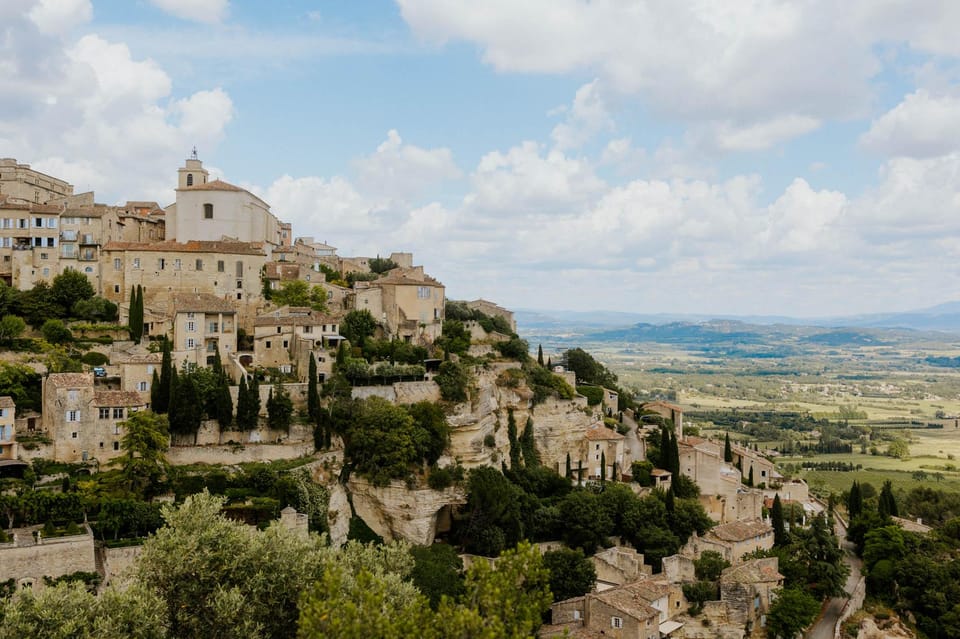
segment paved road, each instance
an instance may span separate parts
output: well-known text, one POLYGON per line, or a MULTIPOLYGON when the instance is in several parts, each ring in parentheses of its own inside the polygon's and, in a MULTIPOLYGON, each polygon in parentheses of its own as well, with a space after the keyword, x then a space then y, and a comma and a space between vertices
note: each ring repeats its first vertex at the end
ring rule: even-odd
MULTIPOLYGON (((805 639, 834 639, 834 631, 838 620, 849 597, 836 597, 830 599, 824 606, 821 615, 805 635, 805 639)), ((853 544, 845 540, 846 530, 838 520, 836 524, 836 532, 842 543, 845 553, 845 561, 851 569, 845 587, 847 594, 853 591, 860 578, 860 560, 856 557, 853 544)))

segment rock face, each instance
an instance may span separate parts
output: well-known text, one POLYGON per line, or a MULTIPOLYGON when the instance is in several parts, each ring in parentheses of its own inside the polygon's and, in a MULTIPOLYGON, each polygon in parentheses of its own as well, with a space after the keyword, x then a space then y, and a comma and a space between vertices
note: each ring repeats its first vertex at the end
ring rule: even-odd
POLYGON ((335 548, 344 544, 347 540, 349 530, 350 508, 346 491, 343 485, 335 480, 329 487, 328 521, 330 541, 335 548))
MULTIPOLYGON (((460 488, 454 487, 439 491, 426 488, 409 490, 403 481, 394 481, 384 487, 376 487, 361 477, 352 476, 347 485, 351 494, 355 512, 369 527, 386 540, 403 539, 415 544, 428 545, 433 543, 438 521, 446 507, 467 502, 465 492, 460 488)), ((333 499, 331 492, 331 508, 333 499)))
POLYGON ((551 398, 536 406, 532 405, 532 392, 523 383, 514 388, 496 385, 498 374, 510 368, 518 368, 518 364, 494 365, 478 373, 475 391, 471 402, 459 404, 448 418, 452 430, 449 454, 450 461, 458 460, 467 469, 482 466, 498 466, 502 460, 509 457, 509 444, 507 430, 508 410, 513 410, 519 436, 523 431, 528 418, 533 420, 536 445, 542 465, 564 474, 567 451, 578 450, 582 445, 584 432, 597 418, 596 411, 587 407, 586 399, 579 396, 572 400, 562 400, 551 398), (485 441, 492 434, 494 443, 492 447, 485 445, 485 441))

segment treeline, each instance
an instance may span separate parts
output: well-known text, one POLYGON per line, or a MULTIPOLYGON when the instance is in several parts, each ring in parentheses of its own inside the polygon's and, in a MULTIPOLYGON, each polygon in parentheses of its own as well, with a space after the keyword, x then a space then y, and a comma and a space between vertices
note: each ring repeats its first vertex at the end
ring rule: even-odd
POLYGON ((96 295, 93 286, 84 274, 69 268, 49 282, 41 280, 30 289, 22 291, 0 282, 0 317, 10 315, 21 317, 26 323, 35 328, 40 328, 48 319, 77 319, 93 321, 115 321, 117 317, 117 305, 96 295))
POLYGON ((863 465, 844 462, 834 461, 819 462, 807 461, 803 461, 801 465, 804 469, 820 470, 825 471, 850 472, 859 471, 863 465))
POLYGON ((872 486, 855 482, 845 496, 850 522, 847 538, 855 543, 857 554, 862 558, 868 594, 893 607, 902 614, 912 616, 919 631, 928 637, 960 637, 960 544, 960 496, 926 488, 913 489, 907 496, 897 499, 888 480, 878 495, 872 486), (901 514, 914 516, 921 512, 931 516, 924 522, 938 526, 931 535, 923 535, 910 532, 893 523, 891 518, 901 514))

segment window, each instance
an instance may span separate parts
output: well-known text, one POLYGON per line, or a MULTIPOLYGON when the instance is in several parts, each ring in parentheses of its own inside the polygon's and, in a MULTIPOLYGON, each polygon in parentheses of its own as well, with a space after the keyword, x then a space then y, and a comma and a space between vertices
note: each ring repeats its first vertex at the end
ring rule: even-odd
POLYGON ((78 438, 78 433, 77 431, 73 431, 71 434, 71 438, 76 439, 78 438))
POLYGON ((67 410, 66 413, 66 422, 76 422, 80 421, 80 410, 67 410))
POLYGON ((209 203, 205 203, 203 206, 204 214, 204 219, 213 219, 213 204, 209 203))
POLYGON ((0 408, 0 417, 2 417, 6 416, 6 409, 4 408, 0 408))
POLYGON ((202 259, 197 259, 195 262, 195 270, 200 271, 204 270, 203 269, 203 263, 202 259))
POLYGON ((152 374, 154 370, 154 366, 152 365, 147 365, 146 370, 146 371, 148 375, 152 375, 152 374))
POLYGON ((114 407, 112 410, 112 419, 124 419, 124 407, 114 407))
POLYGON ((50 237, 46 239, 46 246, 49 247, 55 247, 56 245, 56 238, 50 237))
POLYGON ((118 441, 114 441, 113 444, 113 450, 117 451, 120 448, 119 443, 118 441))
POLYGON ((40 258, 41 260, 45 260, 49 259, 49 254, 47 253, 40 253, 40 258))
POLYGON ((208 325, 208 333, 215 333, 219 332, 219 323, 217 322, 209 322, 208 325))
POLYGON ((312 333, 313 326, 309 325, 303 326, 303 330, 305 334, 309 334, 312 333))
POLYGON ((194 319, 195 315, 195 313, 193 312, 188 312, 187 314, 187 318, 190 319, 194 319))
POLYGON ((110 415, 110 409, 105 407, 100 407, 99 410, 99 419, 103 420, 104 419, 109 419, 110 415))
POLYGON ((34 227, 37 228, 42 228, 43 226, 43 218, 35 218, 34 221, 34 227))
POLYGON ((118 271, 122 269, 122 263, 120 258, 116 258, 113 260, 114 268, 114 269, 118 271))
POLYGON ((224 272, 225 270, 225 264, 223 260, 218 260, 217 265, 217 271, 220 272, 224 272))
POLYGON ((417 295, 418 299, 430 299, 430 287, 420 286, 417 291, 417 295))
POLYGON ((119 294, 120 292, 120 286, 118 285, 114 285, 114 292, 115 294, 119 294))
POLYGON ((288 340, 283 340, 283 348, 287 348, 289 347, 289 343, 288 340))
POLYGON ((237 292, 237 300, 241 300, 242 298, 242 292, 237 292))
POLYGON ((241 261, 237 261, 235 265, 236 275, 237 278, 242 278, 243 276, 243 262, 241 261))
POLYGON ((137 385, 137 390, 141 392, 144 392, 148 390, 147 387, 147 382, 145 381, 139 381, 137 385))
POLYGON ((574 610, 573 613, 573 619, 576 620, 580 620, 581 618, 581 612, 578 610, 574 610))
POLYGON ((78 399, 78 390, 70 389, 72 390, 68 390, 68 400, 71 401, 77 401, 78 399))
POLYGON ((178 258, 174 260, 174 269, 176 270, 180 270, 182 264, 181 259, 178 258))
POLYGON ((187 349, 194 349, 196 346, 196 342, 194 338, 187 338, 186 340, 186 344, 185 344, 187 349))
POLYGON ((186 185, 189 186, 193 186, 193 174, 188 172, 186 180, 186 185))
POLYGON ((270 349, 271 347, 271 341, 267 340, 265 343, 265 348, 270 349))
POLYGON ((282 327, 278 326, 276 331, 278 335, 279 334, 282 332, 282 327))
POLYGON ((237 289, 241 289, 243 288, 243 284, 242 280, 237 280, 236 283, 236 287, 237 289))
POLYGON ((189 332, 195 332, 196 330, 196 323, 193 321, 188 321, 186 324, 186 331, 189 332))
POLYGON ((622 628, 623 626, 622 618, 614 616, 615 617, 611 617, 611 627, 614 628, 622 628))
POLYGON ((57 219, 55 218, 48 218, 47 221, 47 228, 56 228, 57 226, 57 219))
POLYGON ((165 266, 165 258, 159 258, 158 261, 158 270, 164 270, 165 266))
POLYGON ((286 364, 279 366, 279 369, 282 374, 283 373, 288 374, 292 372, 292 365, 286 364))
POLYGON ((133 268, 136 269, 140 269, 140 259, 138 258, 134 258, 133 261, 133 268))

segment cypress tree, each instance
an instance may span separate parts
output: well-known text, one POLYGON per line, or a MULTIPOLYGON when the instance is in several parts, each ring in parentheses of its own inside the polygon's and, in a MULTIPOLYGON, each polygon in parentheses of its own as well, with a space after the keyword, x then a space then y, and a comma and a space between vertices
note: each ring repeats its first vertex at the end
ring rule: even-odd
POLYGON ((510 469, 515 471, 519 469, 521 465, 521 452, 517 436, 517 429, 513 409, 508 409, 508 434, 510 465, 510 469))
POLYGON ((543 352, 542 345, 538 345, 538 352, 537 361, 540 366, 544 366, 543 352))
POLYGON ((171 394, 172 365, 171 346, 168 339, 164 338, 162 345, 162 358, 159 378, 157 383, 151 390, 151 408, 156 413, 168 413, 171 394))
POLYGON ((259 417, 261 406, 261 402, 259 388, 259 380, 255 371, 248 387, 249 409, 249 426, 248 430, 256 430, 259 424, 259 417))
POLYGON ((521 449, 523 456, 524 465, 528 468, 533 468, 539 466, 539 459, 534 438, 534 426, 532 418, 528 417, 521 439, 521 449))
POLYGON ((552 357, 548 357, 547 364, 547 368, 551 370, 553 369, 552 361, 552 357))
POLYGON ((848 515, 850 522, 856 517, 862 513, 863 509, 862 493, 858 482, 854 481, 849 492, 847 503, 848 515))
POLYGON ((730 439, 728 431, 725 435, 724 456, 724 461, 728 463, 732 463, 733 457, 730 439))
POLYGON ((140 341, 140 336, 137 331, 136 314, 136 292, 135 288, 132 284, 131 287, 128 311, 128 329, 132 340, 136 341, 140 341))
POLYGON ((603 483, 606 481, 606 470, 605 451, 602 451, 601 454, 600 478, 600 482, 603 483))
POLYGON ((879 496, 878 507, 879 514, 885 517, 890 516, 898 516, 898 510, 895 498, 892 491, 892 484, 890 480, 886 480, 883 485, 879 496))
POLYGON ((771 511, 771 522, 774 534, 774 545, 778 547, 785 546, 788 542, 784 521, 783 508, 778 493, 774 499, 771 511))
POLYGON ((279 377, 278 377, 274 387, 270 389, 267 403, 268 423, 271 429, 289 431, 293 410, 293 405, 289 393, 285 390, 279 377))
POLYGON ((137 341, 141 340, 143 336, 144 312, 143 290, 141 285, 138 284, 136 291, 136 321, 135 328, 137 337, 137 341))
POLYGON ((239 384, 237 405, 236 416, 237 428, 242 431, 248 430, 250 405, 248 387, 246 381, 246 375, 242 375, 239 384))
POLYGON ((675 510, 675 503, 674 490, 666 491, 665 500, 665 508, 668 513, 672 514, 675 510))
POLYGON ((152 376, 150 391, 151 399, 150 408, 153 412, 157 413, 161 412, 157 408, 161 395, 161 391, 158 371, 154 368, 152 376))
POLYGON ((566 459, 565 476, 568 480, 572 480, 572 470, 570 453, 568 452, 566 455, 566 459))
POLYGON ((748 477, 747 481, 747 485, 751 487, 754 485, 754 469, 752 465, 751 465, 749 469, 748 477))
POLYGON ((582 460, 578 460, 578 468, 577 473, 578 485, 582 485, 583 475, 583 471, 582 460))
POLYGON ((320 399, 317 385, 318 375, 316 359, 312 352, 310 356, 308 375, 307 404, 309 418, 312 424, 318 425, 320 418, 320 399))

